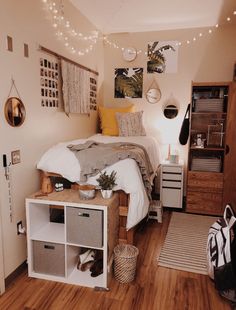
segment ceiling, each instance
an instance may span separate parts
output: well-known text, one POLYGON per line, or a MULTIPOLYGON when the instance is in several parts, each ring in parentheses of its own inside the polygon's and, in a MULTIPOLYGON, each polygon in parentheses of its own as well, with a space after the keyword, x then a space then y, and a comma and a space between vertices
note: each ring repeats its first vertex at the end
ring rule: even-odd
POLYGON ((155 31, 202 27, 207 27, 226 22, 227 16, 232 16, 234 21, 236 17, 233 13, 236 8, 236 0, 176 0, 172 1, 164 0, 82 0, 70 0, 80 11, 84 15, 101 31, 105 34, 111 33, 132 32, 155 31))

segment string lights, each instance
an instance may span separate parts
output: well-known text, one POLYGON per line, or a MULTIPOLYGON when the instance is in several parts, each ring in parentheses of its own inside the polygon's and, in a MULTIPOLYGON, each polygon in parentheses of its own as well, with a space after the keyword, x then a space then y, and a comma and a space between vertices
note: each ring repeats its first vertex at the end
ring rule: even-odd
MULTIPOLYGON (((66 17, 64 13, 64 9, 63 0, 58 0, 60 1, 59 5, 52 0, 42 0, 46 10, 49 12, 52 22, 52 26, 55 30, 55 34, 58 38, 70 52, 78 55, 79 56, 83 56, 91 52, 94 46, 100 38, 106 44, 112 48, 117 49, 124 51, 125 48, 110 40, 109 40, 107 35, 100 35, 99 37, 99 32, 95 30, 90 32, 92 34, 86 35, 76 29, 72 27, 70 21, 66 17), (77 40, 86 44, 86 48, 77 48, 71 41, 75 42, 77 40)), ((204 33, 200 32, 191 39, 176 42, 176 46, 182 46, 185 44, 189 45, 195 42, 204 36, 212 34, 215 30, 219 28, 219 24, 217 24, 210 28, 205 30, 204 33)), ((137 55, 143 53, 147 56, 147 52, 140 49, 137 51, 137 55)), ((230 15, 226 19, 226 23, 231 22, 232 18, 230 15)), ((236 10, 234 10, 232 15, 236 17, 236 10)))
POLYGON ((71 26, 70 21, 65 17, 63 1, 61 0, 59 5, 55 2, 51 0, 42 0, 45 8, 48 12, 50 16, 52 22, 52 26, 55 30, 55 33, 59 40, 63 43, 65 47, 73 53, 82 56, 92 51, 94 46, 97 42, 98 38, 98 31, 92 31, 90 35, 85 35, 81 32, 71 26), (72 43, 72 39, 74 43, 76 39, 77 40, 86 44, 87 46, 84 48, 78 48, 72 43))
MULTIPOLYGON (((189 45, 192 43, 196 42, 198 39, 199 38, 203 37, 204 35, 211 34, 218 28, 219 28, 219 24, 216 24, 215 26, 206 30, 206 33, 200 32, 195 36, 191 39, 186 40, 184 41, 180 41, 176 42, 176 46, 182 46, 185 44, 189 45)), ((104 36, 104 42, 110 46, 111 47, 118 49, 124 50, 124 47, 121 47, 117 44, 111 41, 106 37, 108 36, 104 36)), ((226 19, 227 24, 228 23, 231 22, 231 18, 229 15, 226 19)), ((143 49, 142 51, 141 49, 137 51, 138 54, 143 53, 143 49)), ((235 16, 236 16, 236 10, 234 10, 232 15, 235 16)), ((147 53, 145 50, 144 54, 147 55, 147 53)))

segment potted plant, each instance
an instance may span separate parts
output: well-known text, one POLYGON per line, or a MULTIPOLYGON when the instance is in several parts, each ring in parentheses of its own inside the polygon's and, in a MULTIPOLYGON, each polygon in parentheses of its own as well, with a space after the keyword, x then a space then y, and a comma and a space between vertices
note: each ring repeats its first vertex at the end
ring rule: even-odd
POLYGON ((118 185, 115 183, 116 179, 116 172, 114 171, 111 172, 111 174, 108 174, 105 170, 104 173, 103 171, 97 179, 96 179, 101 189, 101 193, 104 199, 105 198, 110 198, 112 195, 112 191, 115 185, 118 185))

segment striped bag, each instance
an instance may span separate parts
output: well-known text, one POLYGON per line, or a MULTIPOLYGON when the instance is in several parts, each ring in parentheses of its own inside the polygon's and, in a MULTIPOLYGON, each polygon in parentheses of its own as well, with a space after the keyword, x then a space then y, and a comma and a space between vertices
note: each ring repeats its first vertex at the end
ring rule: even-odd
POLYGON ((218 219, 210 228, 208 236, 207 245, 207 263, 208 273, 210 277, 214 280, 216 289, 220 292, 221 295, 231 300, 232 301, 236 302, 236 224, 236 219, 230 205, 227 205, 224 212, 223 218, 218 219))

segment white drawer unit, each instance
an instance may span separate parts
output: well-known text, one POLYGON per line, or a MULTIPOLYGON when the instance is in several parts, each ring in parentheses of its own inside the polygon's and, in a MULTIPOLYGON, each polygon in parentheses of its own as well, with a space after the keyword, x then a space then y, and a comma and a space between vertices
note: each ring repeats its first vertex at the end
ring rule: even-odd
POLYGON ((161 163, 160 186, 160 199, 163 207, 178 208, 182 208, 183 198, 183 164, 175 164, 163 163, 162 165, 161 163))
POLYGON ((80 200, 78 190, 65 190, 61 192, 54 192, 44 197, 38 198, 36 194, 26 199, 27 238, 28 260, 28 275, 32 277, 44 279, 90 287, 94 287, 107 288, 111 277, 111 268, 113 256, 113 249, 118 243, 119 200, 118 195, 114 194, 111 199, 103 199, 99 192, 93 200, 80 200), (89 253, 95 257, 94 264, 97 263, 102 266, 98 274, 92 274, 94 269, 86 269, 78 267, 81 262, 81 257, 88 257, 89 253), (51 216, 52 209, 60 210, 64 215, 64 221, 60 222, 52 221, 51 216))

